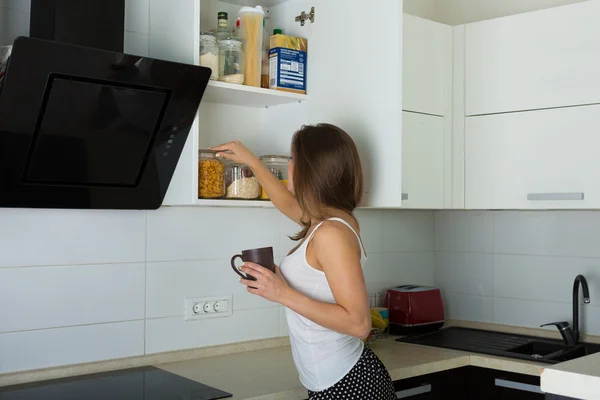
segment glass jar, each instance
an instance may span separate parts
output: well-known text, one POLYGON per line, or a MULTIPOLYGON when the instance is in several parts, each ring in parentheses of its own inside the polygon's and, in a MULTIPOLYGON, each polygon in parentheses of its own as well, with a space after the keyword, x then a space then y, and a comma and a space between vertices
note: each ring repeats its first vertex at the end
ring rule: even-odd
POLYGON ((226 193, 225 197, 229 199, 254 200, 260 197, 262 190, 260 183, 251 170, 247 165, 231 162, 226 165, 225 173, 226 193))
POLYGON ((216 157, 216 152, 211 150, 199 150, 198 198, 213 199, 222 198, 225 194, 224 174, 225 170, 225 166, 223 162, 216 157))
POLYGON ((211 69, 211 80, 218 80, 219 76, 219 51, 215 35, 209 32, 202 32, 200 35, 200 66, 206 67, 211 69))
POLYGON ((244 53, 242 49, 242 41, 235 39, 227 39, 219 42, 219 80, 225 82, 237 84, 244 84, 244 53))
MULTIPOLYGON (((288 182, 288 169, 289 157, 280 155, 265 155, 260 157, 260 160, 264 166, 268 169, 281 181, 283 185, 287 188, 288 182)), ((261 199, 265 200, 269 200, 269 197, 263 189, 261 195, 261 199)))

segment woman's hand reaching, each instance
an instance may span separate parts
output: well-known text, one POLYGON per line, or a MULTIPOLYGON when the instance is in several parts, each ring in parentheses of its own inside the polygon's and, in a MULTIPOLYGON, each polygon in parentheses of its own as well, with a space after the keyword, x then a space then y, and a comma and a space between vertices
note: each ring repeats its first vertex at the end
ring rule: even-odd
POLYGON ((258 158, 246 147, 239 141, 235 141, 219 145, 211 148, 210 150, 216 151, 218 152, 217 156, 234 162, 248 165, 252 168, 260 162, 258 158))
POLYGON ((270 301, 278 303, 282 303, 290 288, 282 274, 279 268, 275 265, 275 272, 272 272, 268 269, 256 264, 247 262, 239 269, 243 272, 253 276, 257 279, 256 281, 243 279, 239 281, 247 287, 248 292, 262 297, 270 301))

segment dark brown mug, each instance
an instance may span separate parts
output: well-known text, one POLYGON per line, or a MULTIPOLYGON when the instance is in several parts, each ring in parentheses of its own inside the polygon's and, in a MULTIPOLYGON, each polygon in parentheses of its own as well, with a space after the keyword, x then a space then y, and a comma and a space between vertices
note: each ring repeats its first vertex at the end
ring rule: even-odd
POLYGON ((245 250, 240 254, 233 256, 231 260, 231 265, 234 271, 244 279, 251 280, 255 280, 257 279, 247 273, 247 276, 240 272, 238 268, 235 264, 236 259, 239 258, 244 262, 251 262, 262 266, 274 272, 275 271, 274 256, 272 247, 267 247, 265 248, 261 248, 255 249, 245 250))

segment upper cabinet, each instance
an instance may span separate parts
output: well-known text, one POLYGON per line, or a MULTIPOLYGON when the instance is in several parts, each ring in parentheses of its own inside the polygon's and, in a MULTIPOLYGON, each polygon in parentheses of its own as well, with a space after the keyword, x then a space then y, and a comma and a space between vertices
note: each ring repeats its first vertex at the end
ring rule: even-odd
POLYGON ((198 150, 236 139, 241 140, 257 154, 289 154, 292 135, 303 125, 324 122, 338 125, 349 133, 357 144, 363 162, 365 179, 365 207, 400 207, 402 195, 402 120, 401 112, 402 80, 402 2, 395 0, 315 0, 311 2, 291 0, 231 0, 227 2, 212 0, 149 0, 149 55, 153 57, 199 64, 199 32, 216 28, 217 12, 228 11, 232 28, 242 5, 262 5, 267 13, 266 28, 270 33, 276 28, 283 29, 285 34, 306 38, 308 42, 307 67, 307 95, 296 95, 264 89, 258 89, 221 83, 210 83, 202 102, 195 127, 189 138, 166 197, 164 205, 188 205, 265 206, 264 202, 225 201, 221 202, 198 200, 198 150), (312 6, 315 10, 315 20, 301 25, 295 18, 303 13, 310 13, 312 6), (377 22, 377 38, 364 32, 370 22, 377 22))
POLYGON ((600 51, 598 46, 600 7, 600 1, 587 1, 571 5, 470 24, 466 25, 466 115, 477 115, 597 103, 600 101, 600 51))
POLYGON ((441 116, 449 115, 452 111, 452 96, 453 74, 452 68, 453 52, 453 30, 451 26, 404 14, 403 39, 403 110, 441 116))
POLYGON ((600 146, 598 131, 600 124, 600 105, 514 113, 466 118, 466 209, 561 209, 600 208, 600 163, 597 150, 600 146))

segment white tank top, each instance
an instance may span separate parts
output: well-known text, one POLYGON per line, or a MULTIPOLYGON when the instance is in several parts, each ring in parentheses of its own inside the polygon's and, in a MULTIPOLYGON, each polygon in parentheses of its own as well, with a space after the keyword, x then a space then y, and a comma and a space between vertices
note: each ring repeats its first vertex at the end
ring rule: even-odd
MULTIPOLYGON (((363 343, 360 339, 333 331, 317 324, 289 309, 285 309, 288 325, 293 357, 296 366, 302 383, 308 390, 317 392, 330 388, 346 376, 358 361, 363 351, 363 343)), ((306 257, 307 246, 317 230, 323 224, 320 223, 296 251, 285 258, 281 264, 281 271, 290 286, 294 289, 315 300, 335 304, 336 302, 324 272, 311 267, 308 263, 306 257)), ((340 222, 347 226, 356 236, 361 248, 361 266, 366 259, 366 255, 358 234, 347 222, 339 218, 329 218, 332 220, 340 222)))

